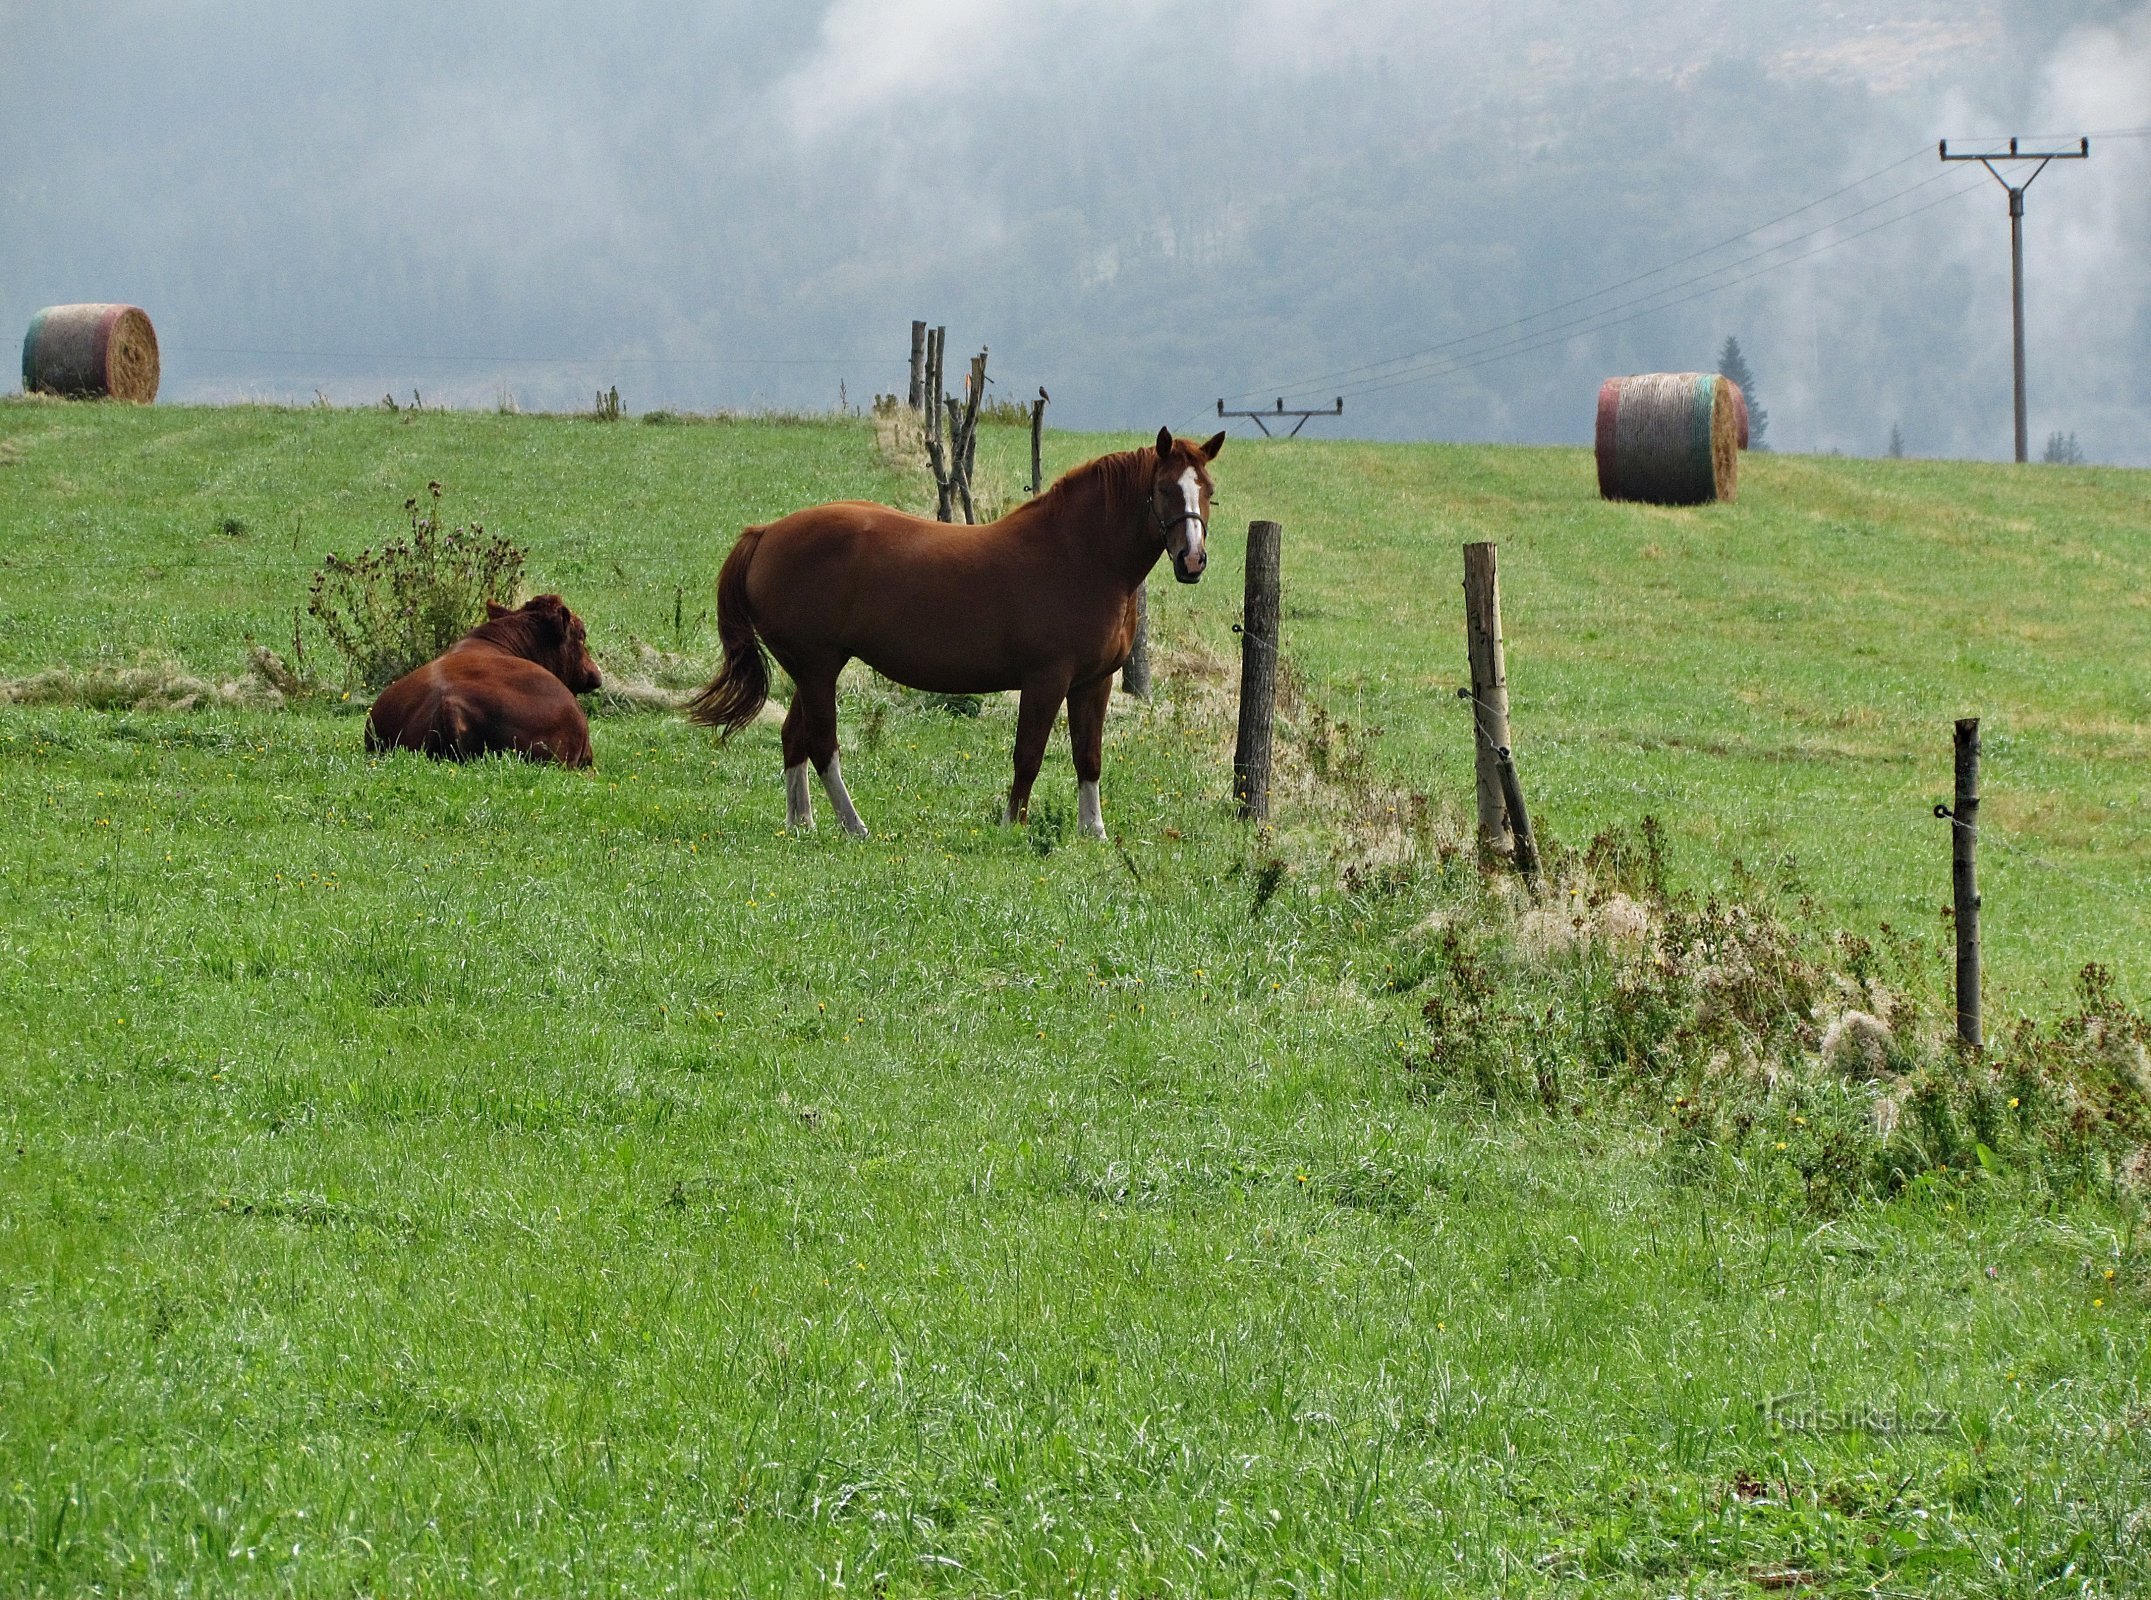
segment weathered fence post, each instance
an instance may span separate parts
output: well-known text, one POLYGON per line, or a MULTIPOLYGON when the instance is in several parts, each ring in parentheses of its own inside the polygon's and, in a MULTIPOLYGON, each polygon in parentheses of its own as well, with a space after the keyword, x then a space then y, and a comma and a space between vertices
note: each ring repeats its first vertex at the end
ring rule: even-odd
POLYGON ((1042 432, 1043 418, 1049 398, 1047 391, 1041 386, 1031 409, 1031 474, 1030 495, 1035 497, 1042 491, 1042 432))
POLYGON ((1482 857, 1513 855, 1515 849, 1508 804, 1503 789, 1500 758, 1510 745, 1505 670, 1500 617, 1496 545, 1489 541, 1464 545, 1466 620, 1473 720, 1478 836, 1482 857))
POLYGON ((1960 1043, 1974 1050, 1983 1048, 1981 1007, 1980 902, 1976 871, 1977 821, 1979 801, 1979 718, 1957 719, 1954 729, 1954 795, 1951 807, 1936 806, 1936 813, 1952 821, 1952 879, 1956 950, 1956 1002, 1957 1032, 1960 1043))
POLYGON ((925 393, 925 354, 927 326, 923 320, 912 320, 911 328, 908 405, 915 414, 922 410, 925 393))
POLYGON ((961 501, 966 524, 977 522, 972 489, 978 416, 986 380, 987 351, 983 349, 970 361, 967 385, 967 395, 952 448, 953 462, 952 472, 961 501))
POLYGON ((1135 630, 1129 656, 1122 669, 1121 688, 1123 693, 1141 699, 1147 699, 1151 691, 1151 669, 1147 640, 1147 580, 1136 589, 1135 599, 1136 613, 1135 630))
POLYGON ((925 410, 925 445, 937 487, 937 519, 945 523, 953 520, 952 472, 944 454, 943 392, 945 380, 945 326, 927 331, 925 410))
POLYGON ((1242 666, 1238 729, 1234 760, 1234 789, 1242 818, 1259 822, 1268 820, 1280 612, 1281 524, 1263 519, 1249 524, 1242 633, 1242 666))

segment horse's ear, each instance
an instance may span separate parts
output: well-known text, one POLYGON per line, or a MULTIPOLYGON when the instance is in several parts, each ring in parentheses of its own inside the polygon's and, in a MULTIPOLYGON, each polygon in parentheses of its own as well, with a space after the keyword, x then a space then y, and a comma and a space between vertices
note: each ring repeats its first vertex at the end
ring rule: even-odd
POLYGON ((1172 453, 1174 446, 1173 436, 1169 427, 1160 427, 1155 444, 1157 453, 1161 460, 1169 457, 1172 453))
POLYGON ((502 605, 492 599, 488 598, 484 602, 488 620, 496 620, 511 613, 511 608, 502 605))
POLYGON ((1219 455, 1226 441, 1226 433, 1221 430, 1204 443, 1201 447, 1201 453, 1206 460, 1213 460, 1219 455))

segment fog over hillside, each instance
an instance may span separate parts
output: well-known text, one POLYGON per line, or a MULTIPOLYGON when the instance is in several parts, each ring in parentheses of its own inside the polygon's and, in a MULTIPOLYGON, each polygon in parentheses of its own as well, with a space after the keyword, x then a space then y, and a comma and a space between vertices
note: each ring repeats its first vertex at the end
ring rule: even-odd
POLYGON ((1603 375, 1710 365, 1727 333, 1743 342, 1779 448, 1880 454, 1895 423, 1913 454, 2006 457, 2010 443, 2008 227, 2003 193, 1979 168, 1938 163, 1937 138, 2094 134, 2092 160, 2051 167, 2030 193, 2027 235, 2032 440, 2072 430, 2091 459, 2151 466, 2151 0, 1913 0, 1788 6, 1729 0, 1261 0, 1221 8, 1158 0, 877 0, 620 6, 385 0, 360 8, 298 0, 0 0, 0 330, 59 300, 127 299, 150 309, 166 348, 166 398, 378 399, 569 408, 615 382, 627 407, 826 406, 902 386, 909 319, 947 323, 953 359, 985 342, 1006 393, 1050 387, 1063 426, 1197 425, 1218 395, 1347 404, 1342 431, 1381 437, 1583 442, 1603 375))

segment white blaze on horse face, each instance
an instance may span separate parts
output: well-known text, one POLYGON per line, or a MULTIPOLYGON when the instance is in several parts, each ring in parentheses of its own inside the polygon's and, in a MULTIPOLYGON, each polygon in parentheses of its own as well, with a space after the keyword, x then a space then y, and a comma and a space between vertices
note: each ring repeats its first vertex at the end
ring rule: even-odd
POLYGON ((1078 789, 1079 803, 1079 828, 1087 836, 1094 839, 1105 839, 1106 833, 1102 818, 1102 809, 1098 781, 1079 781, 1078 789))
POLYGON ((1206 530, 1202 521, 1201 494, 1196 470, 1190 468, 1183 471, 1178 481, 1184 504, 1184 512, 1188 520, 1181 524, 1186 543, 1186 553, 1182 562, 1189 572, 1200 573, 1206 565, 1206 530))
POLYGON ((810 763, 803 761, 784 768, 786 796, 787 827, 811 831, 815 825, 812 811, 809 778, 810 763))
POLYGON ((847 833, 855 837, 869 837, 869 832, 856 811, 842 779, 839 758, 834 752, 827 767, 820 774, 825 791, 841 825, 847 833))

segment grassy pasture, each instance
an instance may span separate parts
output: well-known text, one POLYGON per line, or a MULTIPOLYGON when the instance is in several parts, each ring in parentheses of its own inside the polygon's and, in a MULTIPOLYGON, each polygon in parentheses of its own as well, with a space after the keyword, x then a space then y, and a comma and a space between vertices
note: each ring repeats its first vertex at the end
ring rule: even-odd
MULTIPOLYGON (((365 758, 350 706, 173 712, 0 705, 0 1591, 11 1593, 1592 1593, 2132 1594, 2151 1560, 2147 1250, 2124 1198, 2038 1196, 2005 1174, 1821 1216, 1788 1191, 1764 1141, 1693 1165, 1633 1118, 1517 1119, 1425 1096, 1405 1066, 1419 1002, 1389 979, 1472 875, 1433 867, 1402 893, 1350 892, 1305 841, 1276 893, 1225 806, 1224 731, 1188 681, 1109 723, 1105 805, 1132 861, 1060 838, 1073 802, 1064 745, 1049 756, 1038 828, 993 829, 1012 719, 950 717, 867 688, 846 703, 846 771, 875 840, 785 836, 773 729, 721 749, 671 717, 601 717, 594 776, 365 758)), ((1949 716, 1989 715, 1989 818, 2061 872, 1990 851, 1987 886, 2000 994, 2041 1007, 2094 957, 2140 1002, 2151 976, 2140 883, 2149 865, 2143 475, 1754 458, 1741 505, 1701 514, 1597 506, 1581 453, 1234 442, 1221 462, 1222 521, 1285 521, 1291 657, 1335 711, 1381 731, 1375 765, 1454 811, 1467 793, 1456 544, 1500 540, 1520 750, 1541 811, 1564 838, 1658 813, 1684 878, 1938 939, 1949 716)), ((540 417, 0 406, 0 677, 156 656, 231 676, 250 637, 281 646, 318 555, 394 533, 403 496, 441 478, 450 509, 531 544, 533 583, 566 592, 605 651, 642 641, 706 657, 708 582, 734 528, 814 498, 913 495, 858 423, 601 426, 540 417)), ((1162 635, 1224 650, 1238 589, 1234 539, 1208 581, 1155 593, 1162 635)), ((1058 466, 1122 441, 1052 438, 1058 466)))

